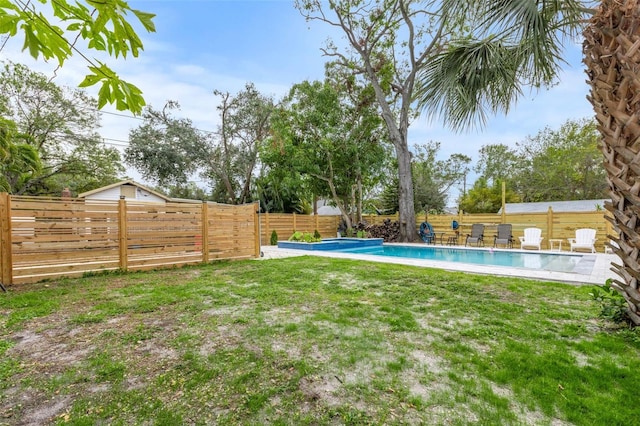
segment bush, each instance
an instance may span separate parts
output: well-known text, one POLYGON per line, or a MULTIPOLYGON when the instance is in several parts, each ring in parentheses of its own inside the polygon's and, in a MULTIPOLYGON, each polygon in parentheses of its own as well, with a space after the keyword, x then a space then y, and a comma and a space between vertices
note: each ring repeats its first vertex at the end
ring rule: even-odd
POLYGON ((277 245, 278 240, 278 236, 276 230, 273 230, 271 234, 270 241, 270 245, 277 245))
POLYGON ((297 231, 293 233, 293 234, 289 239, 289 241, 302 242, 312 243, 313 242, 320 242, 322 238, 316 238, 313 234, 309 233, 304 233, 297 231))
POLYGON ((313 237, 319 240, 321 240, 321 236, 318 230, 316 228, 314 231, 313 237))
POLYGON ((610 320, 616 323, 621 323, 625 322, 630 323, 630 319, 627 313, 627 303, 623 296, 614 289, 611 285, 612 280, 608 279, 604 285, 600 286, 596 286, 590 294, 593 300, 599 303, 601 308, 600 317, 607 320, 610 320))

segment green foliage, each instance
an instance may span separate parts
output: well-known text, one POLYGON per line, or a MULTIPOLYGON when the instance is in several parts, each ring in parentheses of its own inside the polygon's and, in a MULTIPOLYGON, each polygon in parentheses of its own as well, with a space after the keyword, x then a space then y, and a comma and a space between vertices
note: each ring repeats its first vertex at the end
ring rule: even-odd
MULTIPOLYGON (((447 194, 452 187, 464 179, 469 170, 468 164, 472 161, 468 156, 455 153, 445 160, 437 159, 441 143, 431 141, 423 145, 416 145, 412 163, 414 196, 414 206, 416 211, 442 212, 447 204, 447 194)), ((392 214, 399 210, 399 179, 394 175, 386 184, 381 194, 381 208, 384 214, 392 214)))
POLYGON ((357 238, 366 238, 367 236, 367 235, 366 231, 362 230, 358 230, 356 233, 357 238))
POLYGON ((278 241, 278 236, 276 230, 273 230, 270 237, 270 245, 274 246, 277 245, 278 241))
POLYGON ((313 235, 314 238, 321 240, 321 236, 318 230, 316 229, 315 228, 313 235))
POLYGON ((305 181, 299 174, 283 165, 282 167, 269 168, 264 174, 255 179, 254 192, 255 190, 254 198, 260 200, 260 206, 263 212, 289 213, 304 213, 309 202, 312 196, 308 189, 305 181))
POLYGON ((502 144, 488 145, 482 147, 479 160, 475 168, 480 177, 470 192, 468 199, 463 200, 464 210, 470 212, 494 212, 501 181, 506 181, 508 202, 530 202, 606 198, 606 171, 602 166, 602 154, 598 146, 599 135, 594 120, 568 120, 558 129, 545 128, 533 136, 529 136, 512 148, 502 144), (489 209, 483 203, 492 205, 489 209))
POLYGON ((593 300, 599 304, 601 310, 600 313, 601 318, 612 321, 616 323, 630 322, 627 311, 627 303, 623 296, 611 286, 612 280, 608 279, 604 285, 600 286, 595 286, 589 294, 593 300))
POLYGON ((438 160, 437 155, 440 148, 440 142, 431 141, 424 145, 416 145, 414 157, 412 163, 415 210, 423 212, 428 211, 442 212, 447 205, 447 194, 452 187, 463 180, 469 170, 470 157, 458 153, 452 154, 447 160, 438 160))
POLYGON ((557 81, 563 60, 563 49, 569 38, 581 32, 582 24, 589 16, 589 9, 579 0, 563 1, 561 7, 555 2, 544 2, 525 5, 519 2, 491 1, 447 1, 435 19, 449 21, 453 35, 449 37, 446 48, 440 48, 435 55, 429 57, 418 78, 415 98, 420 108, 431 116, 440 118, 449 127, 456 130, 466 129, 485 124, 489 116, 501 112, 507 113, 522 96, 529 92, 526 88, 537 89, 551 86, 557 81))
POLYGON ((14 152, 5 164, 5 172, 10 169, 4 176, 10 180, 11 191, 17 194, 59 196, 63 188, 69 187, 73 193, 83 192, 118 181, 124 172, 118 149, 105 147, 97 131, 99 124, 98 113, 95 109, 95 100, 82 91, 58 86, 44 75, 30 70, 26 66, 6 62, 0 72, 0 115, 0 127, 13 135, 13 145, 20 148, 21 156, 14 152), (21 129, 20 133, 14 129, 21 129))
POLYGON ((19 193, 31 179, 38 176, 42 169, 42 163, 40 157, 36 148, 30 144, 25 142, 28 137, 17 132, 15 123, 11 121, 0 118, 0 191, 12 193, 19 193))
MULTIPOLYGON (((17 37, 19 32, 23 32, 24 38, 23 50, 27 50, 34 59, 54 60, 61 66, 81 47, 76 45, 83 40, 86 44, 85 49, 105 52, 116 58, 130 55, 137 57, 143 48, 142 42, 128 19, 129 13, 133 14, 142 28, 148 32, 156 32, 153 20, 155 15, 133 9, 124 1, 87 1, 70 3, 66 0, 41 0, 37 2, 28 2, 26 6, 21 1, 0 1, 0 33, 8 37, 17 37), (47 16, 55 16, 56 20, 48 21, 47 16), (62 28, 55 23, 64 23, 62 28)), ((129 110, 135 113, 140 113, 145 103, 140 91, 137 87, 123 80, 105 64, 83 55, 90 72, 79 85, 85 87, 100 84, 98 106, 102 107, 107 103, 114 104, 118 110, 129 110)))
POLYGON ((151 106, 145 108, 143 115, 144 123, 137 128, 130 131, 129 138, 129 144, 125 151, 125 161, 139 171, 145 179, 153 180, 161 186, 182 186, 186 185, 191 175, 196 171, 207 151, 205 139, 193 125, 190 119, 180 119, 172 117, 172 111, 179 110, 179 103, 170 100, 161 111, 154 110, 151 106))
POLYGON ((297 231, 293 233, 289 239, 289 241, 300 242, 308 242, 306 243, 320 242, 322 238, 317 238, 311 233, 305 233, 297 231))
MULTIPOLYGON (((497 213, 501 207, 502 203, 502 185, 499 180, 490 186, 485 178, 480 177, 466 194, 460 198, 459 204, 459 208, 466 213, 497 213)), ((505 198, 506 202, 519 202, 520 199, 511 188, 507 187, 505 191, 505 198)))
POLYGON ((568 120, 558 129, 545 128, 536 135, 518 143, 519 164, 514 181, 517 191, 524 201, 534 202, 541 201, 598 199, 607 197, 606 169, 602 165, 603 159, 598 144, 601 137, 594 120, 568 120))
POLYGON ((382 122, 371 99, 358 97, 359 91, 352 95, 362 102, 356 104, 348 92, 339 90, 338 83, 327 80, 301 83, 294 86, 280 108, 274 114, 271 121, 273 136, 262 145, 261 160, 271 169, 284 169, 295 175, 299 175, 305 186, 313 195, 329 198, 344 211, 354 211, 356 206, 350 206, 354 194, 357 204, 362 200, 364 191, 373 187, 382 175, 381 171, 386 159, 386 151, 383 142, 382 122))
POLYGON ((196 183, 190 180, 189 182, 155 188, 158 192, 163 193, 170 197, 175 198, 179 198, 195 200, 211 200, 204 189, 196 185, 196 183))
POLYGON ((211 136, 209 148, 205 158, 203 175, 208 178, 213 189, 214 199, 221 202, 240 204, 251 201, 254 170, 259 162, 258 155, 260 146, 269 137, 271 128, 270 119, 274 109, 274 101, 271 97, 261 94, 252 83, 247 83, 244 89, 234 95, 216 89, 213 93, 221 99, 218 108, 221 124, 217 133, 211 136))

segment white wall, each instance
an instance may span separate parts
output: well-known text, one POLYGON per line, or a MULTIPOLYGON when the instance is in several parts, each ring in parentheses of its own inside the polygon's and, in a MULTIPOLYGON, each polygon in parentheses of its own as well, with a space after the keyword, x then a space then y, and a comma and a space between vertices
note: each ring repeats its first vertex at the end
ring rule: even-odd
MULTIPOLYGON (((86 196, 85 199, 90 200, 119 200, 121 195, 121 185, 113 188, 108 189, 86 196)), ((140 188, 136 187, 136 201, 141 201, 159 203, 165 203, 165 200, 151 193, 140 188)), ((133 200, 129 196, 124 199, 133 200)))

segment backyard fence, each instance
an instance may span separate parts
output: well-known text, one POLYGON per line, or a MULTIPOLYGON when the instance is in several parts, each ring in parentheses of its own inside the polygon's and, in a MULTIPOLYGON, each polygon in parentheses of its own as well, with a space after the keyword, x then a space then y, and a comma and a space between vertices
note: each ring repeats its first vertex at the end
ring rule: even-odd
POLYGON ((219 259, 257 258, 260 253, 258 204, 234 206, 211 203, 144 203, 123 200, 109 201, 13 196, 0 192, 0 257, 1 269, 0 282, 4 285, 27 283, 63 276, 78 276, 87 273, 114 270, 139 270, 171 267, 206 262, 219 259))
MULTIPOLYGON (((562 250, 568 250, 569 246, 567 239, 575 237, 575 229, 588 228, 596 229, 596 249, 600 252, 604 251, 605 243, 609 240, 608 236, 614 234, 612 226, 605 218, 606 211, 582 212, 554 212, 550 207, 546 213, 479 214, 437 215, 420 215, 416 217, 416 232, 422 222, 427 221, 431 224, 436 232, 443 232, 449 235, 455 235, 452 229, 452 221, 457 221, 460 226, 459 230, 460 236, 459 243, 464 244, 464 236, 470 232, 471 225, 475 223, 485 223, 485 245, 492 245, 497 224, 506 223, 512 224, 512 233, 515 239, 514 247, 518 247, 518 236, 524 235, 524 228, 536 227, 542 229, 543 245, 546 249, 551 239, 563 241, 562 250)), ((275 230, 280 240, 287 240, 294 231, 307 232, 313 232, 317 229, 323 238, 335 237, 341 216, 314 216, 294 214, 261 214, 261 241, 263 245, 269 244, 271 232, 275 230)), ((398 221, 398 215, 367 215, 363 216, 363 220, 370 224, 380 225, 387 219, 398 221)), ((554 248, 558 247, 557 241, 554 248)))
MULTIPOLYGON (((27 283, 64 276, 78 276, 88 273, 113 270, 137 270, 163 268, 207 262, 219 259, 259 258, 261 245, 269 245, 272 232, 276 232, 279 240, 287 240, 295 231, 310 232, 317 230, 325 238, 336 236, 341 217, 266 213, 258 215, 258 204, 250 204, 237 206, 212 203, 146 203, 124 200, 110 201, 13 196, 0 192, 0 285, 27 283)), ((545 213, 503 214, 424 215, 416 217, 416 230, 423 221, 429 221, 436 231, 454 235, 451 225, 454 220, 459 223, 460 243, 464 244, 464 237, 473 223, 484 223, 486 244, 491 245, 496 224, 512 223, 514 237, 522 236, 525 228, 536 227, 542 229, 543 245, 548 245, 550 240, 564 241, 563 249, 568 250, 567 238, 575 237, 575 230, 581 228, 597 229, 597 251, 602 251, 613 230, 603 211, 589 212, 553 212, 551 208, 545 213)), ((386 219, 398 221, 397 215, 368 215, 363 218, 369 224, 382 224, 386 219)))

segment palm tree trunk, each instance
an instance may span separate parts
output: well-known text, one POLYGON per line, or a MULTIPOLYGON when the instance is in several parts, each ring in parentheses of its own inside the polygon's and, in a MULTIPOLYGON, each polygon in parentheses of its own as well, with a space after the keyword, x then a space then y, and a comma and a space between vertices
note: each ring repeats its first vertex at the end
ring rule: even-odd
POLYGON ((620 247, 611 247, 620 258, 622 264, 613 263, 612 268, 619 276, 612 285, 627 301, 629 315, 634 324, 640 325, 640 219, 640 139, 640 9, 639 0, 603 0, 600 7, 585 29, 583 51, 591 91, 589 99, 593 105, 602 139, 601 149, 603 153, 611 201, 605 204, 605 208, 612 213, 612 222, 619 235, 610 236, 620 247))

